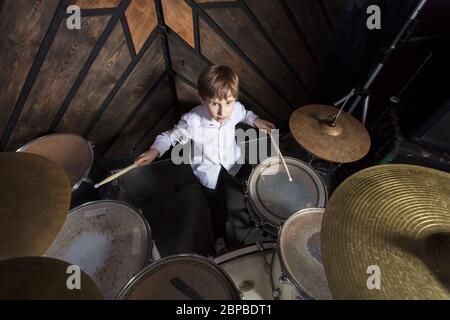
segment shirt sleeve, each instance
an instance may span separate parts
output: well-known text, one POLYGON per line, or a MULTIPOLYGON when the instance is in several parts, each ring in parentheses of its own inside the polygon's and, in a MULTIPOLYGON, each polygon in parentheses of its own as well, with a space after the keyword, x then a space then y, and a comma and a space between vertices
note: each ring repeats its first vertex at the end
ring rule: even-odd
POLYGON ((244 106, 239 102, 238 103, 237 101, 236 106, 238 110, 239 118, 239 122, 245 123, 249 125, 250 126, 255 127, 254 122, 257 117, 258 119, 258 116, 251 111, 250 110, 246 110, 244 106))
POLYGON ((188 143, 192 136, 192 130, 194 125, 195 115, 189 114, 184 114, 180 120, 177 125, 175 125, 173 129, 166 131, 162 133, 156 137, 155 141, 151 147, 159 151, 159 157, 162 157, 170 148, 175 146, 177 143, 184 144, 188 143))

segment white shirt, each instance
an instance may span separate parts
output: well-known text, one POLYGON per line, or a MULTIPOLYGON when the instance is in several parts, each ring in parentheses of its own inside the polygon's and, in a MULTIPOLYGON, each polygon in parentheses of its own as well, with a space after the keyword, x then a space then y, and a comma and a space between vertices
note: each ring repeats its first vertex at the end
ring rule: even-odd
POLYGON ((183 115, 180 121, 174 128, 159 135, 151 147, 159 151, 161 157, 169 150, 171 146, 175 147, 179 143, 184 145, 191 141, 193 145, 194 151, 191 155, 190 163, 194 173, 204 187, 215 189, 217 184, 219 174, 222 166, 232 175, 236 175, 241 166, 238 161, 241 157, 241 150, 236 143, 235 134, 235 126, 239 123, 245 123, 254 127, 254 120, 258 117, 252 112, 247 110, 240 102, 236 102, 231 115, 225 122, 221 124, 212 118, 206 106, 202 105, 198 106, 191 111, 183 115))

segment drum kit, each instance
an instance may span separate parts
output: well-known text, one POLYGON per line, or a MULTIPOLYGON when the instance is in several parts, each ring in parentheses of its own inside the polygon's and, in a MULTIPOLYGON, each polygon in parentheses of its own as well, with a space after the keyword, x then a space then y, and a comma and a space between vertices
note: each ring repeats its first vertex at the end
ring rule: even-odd
MULTIPOLYGON (((75 135, 52 135, 37 140, 14 153, 0 153, 0 281, 0 299, 91 299, 200 300, 279 299, 288 300, 450 298, 450 236, 450 174, 426 168, 404 165, 377 166, 356 173, 339 186, 329 200, 324 182, 311 166, 299 160, 282 156, 266 159, 255 168, 248 181, 248 209, 255 226, 273 237, 275 241, 254 244, 212 259, 193 254, 171 256, 159 259, 155 255, 150 226, 139 210, 124 202, 105 200, 90 202, 69 210, 71 192, 89 181, 89 173, 92 163, 84 164, 76 158, 93 159, 92 146, 75 135), (79 290, 68 289, 69 266, 79 266, 82 286, 79 290), (374 266, 381 270, 381 287, 374 289, 369 285, 367 270, 374 266)), ((299 145, 315 157, 335 163, 349 163, 363 158, 370 150, 370 138, 363 125, 349 114, 330 106, 312 105, 296 110, 290 120, 291 133, 299 145)))

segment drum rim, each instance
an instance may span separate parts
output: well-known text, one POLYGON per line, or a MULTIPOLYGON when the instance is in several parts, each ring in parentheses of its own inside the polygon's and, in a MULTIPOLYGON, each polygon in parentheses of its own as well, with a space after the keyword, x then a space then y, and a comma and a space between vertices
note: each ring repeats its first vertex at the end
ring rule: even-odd
POLYGON ((286 274, 287 281, 293 286, 297 293, 301 295, 305 298, 313 300, 319 300, 315 297, 304 288, 301 284, 296 281, 294 276, 289 272, 288 268, 286 268, 286 263, 285 258, 282 254, 280 250, 281 238, 282 233, 287 223, 292 220, 296 217, 302 215, 312 213, 317 210, 321 210, 323 215, 326 208, 316 207, 309 208, 303 209, 297 212, 287 219, 284 224, 280 227, 278 235, 277 240, 276 254, 279 260, 282 272, 286 274))
MULTIPOLYGON (((243 246, 227 253, 214 259, 214 262, 220 265, 229 262, 236 260, 236 259, 244 257, 255 253, 260 252, 256 244, 248 244, 250 245, 243 246), (238 253, 240 250, 242 253, 235 255, 227 259, 223 260, 225 257, 230 256, 234 253, 238 253), (257 249, 253 251, 249 251, 249 249, 254 247, 257 249)), ((263 247, 264 251, 269 250, 275 250, 277 243, 278 242, 272 241, 265 241, 261 243, 263 247)))
POLYGON ((90 205, 101 203, 112 203, 119 204, 125 206, 129 208, 136 213, 141 220, 143 222, 148 235, 148 241, 149 245, 146 254, 143 268, 150 262, 152 261, 153 240, 151 228, 149 223, 142 213, 142 210, 138 209, 134 206, 128 203, 122 201, 114 200, 96 200, 98 201, 93 201, 85 203, 79 206, 72 209, 68 212, 68 216, 75 213, 76 210, 79 210, 90 205))
POLYGON ((42 136, 36 139, 29 142, 18 149, 17 148, 16 152, 25 152, 24 149, 42 140, 48 139, 49 137, 58 136, 70 136, 78 138, 82 141, 88 146, 90 157, 90 162, 87 169, 86 170, 83 174, 79 181, 76 182, 72 187, 72 192, 78 189, 82 183, 86 181, 92 168, 94 161, 95 156, 92 143, 81 136, 77 134, 71 133, 52 133, 54 134, 50 134, 42 136))
POLYGON ((225 272, 221 266, 217 264, 214 260, 197 254, 179 254, 162 258, 146 266, 127 282, 123 288, 119 292, 115 299, 116 300, 127 300, 127 295, 130 289, 131 289, 145 276, 147 272, 167 262, 180 259, 191 258, 204 262, 211 266, 224 276, 231 286, 235 300, 241 300, 241 293, 235 285, 233 281, 229 275, 225 272))
MULTIPOLYGON (((266 224, 274 228, 279 230, 280 228, 292 215, 284 220, 278 218, 268 211, 263 207, 262 208, 264 212, 268 213, 268 216, 273 217, 277 220, 281 220, 280 223, 272 221, 268 221, 268 217, 262 215, 259 211, 258 206, 253 198, 255 198, 254 193, 252 186, 252 181, 257 172, 260 167, 273 160, 279 157, 270 157, 259 163, 252 171, 249 177, 247 185, 248 187, 247 196, 248 194, 248 200, 254 212, 262 221, 262 225, 266 224)), ((318 174, 314 168, 305 162, 299 159, 292 157, 284 157, 286 163, 291 162, 295 162, 299 163, 309 169, 314 176, 319 180, 320 184, 323 188, 324 194, 323 207, 325 207, 328 200, 328 191, 325 183, 322 177, 318 174)), ((321 208, 319 207, 311 207, 314 208, 321 208)), ((294 215, 299 212, 295 212, 294 215)), ((299 210, 301 211, 305 209, 299 210)))

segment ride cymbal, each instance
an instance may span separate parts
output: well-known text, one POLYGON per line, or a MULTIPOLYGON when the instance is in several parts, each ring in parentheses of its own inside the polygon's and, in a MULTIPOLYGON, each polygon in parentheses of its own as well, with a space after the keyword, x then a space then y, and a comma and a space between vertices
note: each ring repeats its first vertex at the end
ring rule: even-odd
POLYGON ((70 264, 60 260, 44 257, 23 257, 0 261, 0 300, 87 300, 99 300, 103 298, 100 292, 93 281, 83 271, 79 270, 79 284, 75 278, 77 276, 76 271, 69 269, 70 264), (78 288, 73 286, 79 286, 78 288))
POLYGON ((309 105, 301 108, 296 111, 291 115, 289 124, 291 133, 297 142, 305 149, 316 157, 332 162, 339 163, 349 163, 357 161, 364 157, 369 151, 371 143, 370 137, 364 126, 352 116, 343 111, 337 121, 335 126, 330 125, 331 118, 339 113, 339 109, 330 106, 322 105, 309 105))
POLYGON ((40 256, 46 251, 58 234, 66 218, 70 206, 71 190, 69 180, 64 170, 55 163, 41 156, 25 153, 0 153, 0 260, 24 256, 40 256))
POLYGON ((363 170, 350 177, 338 187, 327 204, 322 226, 321 237, 323 263, 330 289, 335 299, 450 299, 450 174, 436 170, 417 166, 405 165, 382 165, 363 170))

